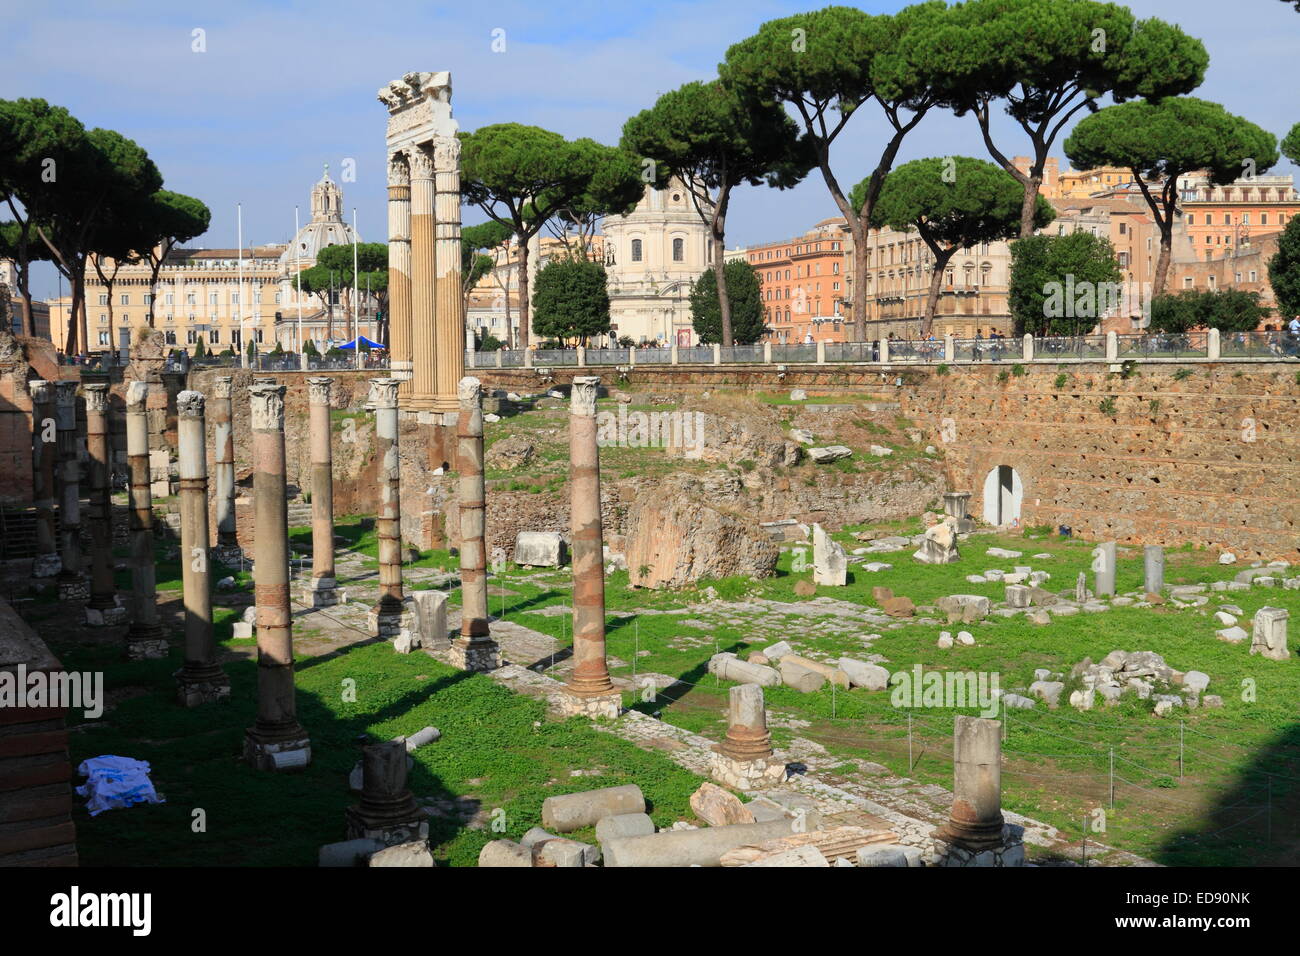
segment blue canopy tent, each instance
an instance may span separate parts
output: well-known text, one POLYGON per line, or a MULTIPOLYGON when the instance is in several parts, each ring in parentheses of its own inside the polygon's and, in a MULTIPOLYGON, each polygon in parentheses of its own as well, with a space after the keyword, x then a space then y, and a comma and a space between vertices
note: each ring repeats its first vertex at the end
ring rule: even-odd
POLYGON ((378 349, 382 350, 385 347, 380 343, 371 340, 364 336, 359 336, 353 340, 335 347, 340 350, 353 350, 357 348, 359 344, 367 345, 373 349, 378 349))

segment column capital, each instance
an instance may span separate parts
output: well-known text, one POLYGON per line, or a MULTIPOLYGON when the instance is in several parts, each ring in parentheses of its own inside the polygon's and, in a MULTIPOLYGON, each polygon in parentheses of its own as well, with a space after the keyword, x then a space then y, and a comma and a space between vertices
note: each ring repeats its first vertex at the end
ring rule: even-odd
POLYGON ((432 147, 434 169, 441 172, 454 171, 459 171, 460 163, 461 143, 456 135, 434 136, 432 147))
POLYGON ((231 399, 233 394, 233 376, 220 376, 214 378, 212 388, 213 397, 217 399, 231 399))
POLYGON ((398 380, 389 378, 371 380, 368 398, 368 403, 377 409, 392 408, 397 408, 397 398, 398 380))
POLYGON ((39 404, 46 404, 54 400, 55 392, 53 383, 45 380, 36 379, 28 381, 28 387, 34 403, 39 404))
POLYGON ((480 406, 482 394, 481 382, 474 376, 466 376, 459 380, 457 391, 459 403, 463 409, 472 410, 480 406))
POLYGON ((408 154, 409 158, 410 179, 416 179, 429 180, 433 179, 435 171, 434 159, 429 148, 423 145, 415 145, 408 154))
POLYGON ((107 411, 108 383, 100 382, 87 384, 83 386, 85 392, 86 408, 88 413, 95 413, 102 414, 107 411))
POLYGON ((145 411, 149 388, 146 381, 138 381, 127 382, 126 399, 128 410, 138 412, 145 411))
POLYGON ((571 415, 585 417, 594 417, 596 413, 596 402, 600 378, 596 376, 579 376, 572 379, 571 394, 571 415))
POLYGON ((179 393, 176 397, 178 418, 189 419, 197 419, 203 417, 205 409, 206 399, 203 393, 193 390, 186 390, 179 393))
POLYGON ((387 168, 387 185, 392 186, 409 186, 411 174, 410 164, 405 152, 397 151, 389 154, 387 168))
POLYGON ((284 423, 284 402, 285 386, 269 383, 257 383, 249 386, 252 430, 257 431, 282 431, 284 423))
POLYGON ((311 377, 307 379, 309 386, 309 403, 316 405, 327 405, 331 404, 332 387, 334 383, 334 379, 330 377, 311 377))

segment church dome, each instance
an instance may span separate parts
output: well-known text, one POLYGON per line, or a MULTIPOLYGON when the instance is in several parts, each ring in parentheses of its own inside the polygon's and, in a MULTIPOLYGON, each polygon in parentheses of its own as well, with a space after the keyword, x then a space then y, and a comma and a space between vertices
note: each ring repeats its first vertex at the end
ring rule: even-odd
MULTIPOLYGON (((281 257, 281 266, 285 273, 292 274, 298 264, 304 269, 315 265, 320 250, 331 245, 352 244, 354 233, 352 227, 343 220, 343 197, 341 187, 331 179, 326 163, 324 174, 311 190, 311 219, 298 232, 281 257)), ((356 242, 362 241, 358 234, 356 242)))

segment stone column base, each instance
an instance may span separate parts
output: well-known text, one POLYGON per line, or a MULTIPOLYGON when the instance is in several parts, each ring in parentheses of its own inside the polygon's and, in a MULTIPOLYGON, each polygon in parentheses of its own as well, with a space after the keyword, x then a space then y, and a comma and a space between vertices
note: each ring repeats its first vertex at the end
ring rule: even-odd
POLYGON ((209 703, 228 701, 230 696, 230 679, 223 673, 208 679, 188 677, 183 670, 176 673, 177 685, 177 700, 180 705, 186 707, 194 707, 209 703))
POLYGON ((84 608, 84 622, 87 626, 98 627, 116 626, 127 622, 129 615, 128 608, 118 605, 105 608, 97 608, 89 606, 84 608))
POLYGON ((617 718, 622 710, 622 694, 618 692, 596 696, 584 696, 575 694, 565 688, 553 698, 560 713, 564 716, 585 716, 591 718, 606 717, 612 719, 617 718))
POLYGON ((449 662, 452 666, 462 670, 474 672, 485 672, 494 670, 501 667, 499 645, 491 639, 479 638, 471 639, 460 637, 451 643, 449 654, 449 662))
POLYGON ((1023 827, 1009 824, 1003 826, 1001 841, 980 845, 967 845, 959 841, 945 838, 943 829, 937 830, 933 838, 932 850, 936 859, 934 865, 946 867, 1018 867, 1024 865, 1025 855, 1023 840, 1023 827))
POLYGON ((409 617, 407 611, 383 612, 376 606, 371 608, 367 615, 367 628, 370 635, 388 639, 393 639, 399 637, 403 629, 414 630, 413 616, 409 617))
POLYGON ((334 578, 311 579, 302 589, 302 602, 314 608, 319 607, 333 606, 339 603, 339 597, 337 583, 334 578))
POLYGON ((389 846, 393 846, 418 841, 427 841, 429 834, 428 818, 422 810, 418 811, 421 816, 409 820, 394 822, 382 822, 366 818, 357 807, 349 807, 345 812, 347 824, 347 839, 375 839, 389 846))
POLYGON ((61 557, 58 553, 39 555, 33 560, 32 576, 38 578, 46 578, 56 576, 62 569, 61 557))
POLYGON ((82 603, 88 601, 90 596, 90 588, 89 581, 83 576, 75 575, 70 577, 60 578, 57 582, 59 602, 71 602, 82 603))
POLYGON ((128 660, 135 661, 167 658, 170 649, 166 637, 154 637, 132 638, 129 634, 125 646, 125 655, 128 660))
POLYGON ((763 758, 747 760, 737 759, 715 751, 710 758, 710 776, 715 780, 731 788, 748 791, 770 788, 778 785, 783 781, 785 774, 785 764, 774 758, 763 758))
POLYGON ((254 769, 273 771, 295 770, 304 768, 311 762, 311 746, 309 738, 304 736, 281 740, 268 741, 260 739, 253 730, 248 730, 244 740, 244 758, 254 769))

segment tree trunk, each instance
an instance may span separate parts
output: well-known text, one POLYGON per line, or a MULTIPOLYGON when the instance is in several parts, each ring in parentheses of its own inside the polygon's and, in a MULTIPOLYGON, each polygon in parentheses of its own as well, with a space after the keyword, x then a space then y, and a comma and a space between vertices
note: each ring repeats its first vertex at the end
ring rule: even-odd
POLYGON ((1172 218, 1160 223, 1160 243, 1156 266, 1152 284, 1152 297, 1158 296, 1164 292, 1167 281, 1167 277, 1171 262, 1172 236, 1172 218))
POLYGON ((936 246, 930 246, 930 250, 935 259, 923 316, 920 337, 924 339, 930 336, 947 265, 957 250, 955 246, 946 250, 940 249, 936 246))
POLYGON ((1041 173, 1035 175, 1031 174, 1025 184, 1021 215, 1020 238, 1025 238, 1033 235, 1035 230, 1034 222, 1037 202, 1042 180, 1041 173))
POLYGON ((526 237, 520 232, 520 245, 518 263, 519 276, 518 283, 520 302, 519 315, 519 347, 526 351, 529 346, 530 332, 529 328, 530 320, 529 281, 528 275, 529 253, 528 245, 531 237, 526 237))

